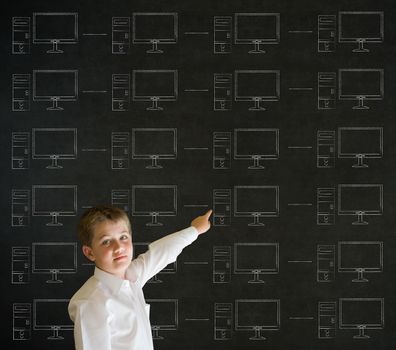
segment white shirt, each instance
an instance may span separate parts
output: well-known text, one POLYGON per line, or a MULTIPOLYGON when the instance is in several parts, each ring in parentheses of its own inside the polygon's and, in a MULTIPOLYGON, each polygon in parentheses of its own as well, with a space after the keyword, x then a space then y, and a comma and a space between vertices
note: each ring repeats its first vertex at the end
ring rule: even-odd
POLYGON ((193 226, 166 236, 150 244, 149 250, 132 261, 127 270, 125 280, 97 268, 96 267, 94 273, 74 295, 71 299, 68 308, 70 317, 74 323, 74 336, 76 350, 153 350, 153 344, 149 314, 149 305, 145 301, 142 288, 148 280, 169 264, 175 261, 177 257, 185 247, 193 242, 198 236, 197 230, 193 226))

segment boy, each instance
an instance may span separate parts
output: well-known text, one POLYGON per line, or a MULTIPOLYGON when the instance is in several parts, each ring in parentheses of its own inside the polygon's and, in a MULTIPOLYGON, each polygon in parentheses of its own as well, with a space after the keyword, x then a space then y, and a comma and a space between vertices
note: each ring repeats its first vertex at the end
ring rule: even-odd
POLYGON ((211 210, 193 220, 190 227, 164 237, 150 244, 147 252, 132 260, 133 251, 130 222, 125 212, 118 208, 107 206, 99 206, 90 209, 84 213, 78 226, 78 233, 84 255, 96 265, 94 273, 77 292, 69 302, 69 314, 74 324, 74 335, 76 350, 153 350, 153 345, 149 315, 149 305, 145 303, 142 288, 147 281, 170 263, 174 262, 183 249, 194 241, 199 235, 209 230, 211 210))

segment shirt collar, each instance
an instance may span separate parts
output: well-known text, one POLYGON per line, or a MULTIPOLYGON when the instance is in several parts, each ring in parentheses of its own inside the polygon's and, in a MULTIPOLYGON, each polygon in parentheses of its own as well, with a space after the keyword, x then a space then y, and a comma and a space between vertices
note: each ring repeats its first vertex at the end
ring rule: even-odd
POLYGON ((114 294, 118 293, 120 290, 123 284, 128 283, 128 281, 120 278, 119 277, 102 270, 97 267, 95 267, 94 273, 94 277, 98 280, 104 285, 114 294))

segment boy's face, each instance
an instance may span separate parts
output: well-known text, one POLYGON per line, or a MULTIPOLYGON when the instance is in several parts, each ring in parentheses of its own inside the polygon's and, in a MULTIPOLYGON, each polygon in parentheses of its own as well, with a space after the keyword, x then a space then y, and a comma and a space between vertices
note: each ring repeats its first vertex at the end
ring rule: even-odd
POLYGON ((98 224, 94 228, 94 233, 91 246, 83 245, 83 252, 86 257, 95 263, 96 266, 102 270, 117 276, 121 278, 125 278, 125 271, 131 262, 133 252, 131 235, 124 221, 120 220, 115 222, 106 220, 98 224))

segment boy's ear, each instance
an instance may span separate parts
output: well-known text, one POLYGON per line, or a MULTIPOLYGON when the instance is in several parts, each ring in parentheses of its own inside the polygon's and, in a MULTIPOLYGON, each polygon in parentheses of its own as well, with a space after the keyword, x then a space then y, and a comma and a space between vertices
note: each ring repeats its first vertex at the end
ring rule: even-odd
POLYGON ((83 245, 82 248, 83 253, 89 260, 94 261, 95 261, 95 258, 92 252, 92 248, 86 245, 83 245))

